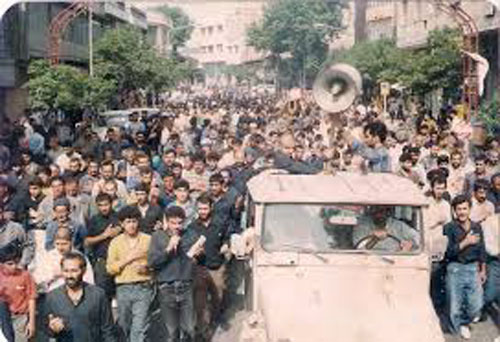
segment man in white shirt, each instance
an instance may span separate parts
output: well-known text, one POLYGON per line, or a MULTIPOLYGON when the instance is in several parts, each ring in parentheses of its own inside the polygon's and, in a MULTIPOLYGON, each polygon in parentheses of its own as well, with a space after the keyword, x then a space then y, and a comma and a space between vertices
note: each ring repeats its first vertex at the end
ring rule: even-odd
POLYGON ((495 208, 493 204, 486 199, 487 193, 488 188, 489 190, 489 184, 487 180, 479 179, 474 182, 473 188, 472 205, 470 219, 475 222, 482 223, 491 216, 495 214, 495 208))
POLYGON ((457 150, 451 153, 450 160, 450 164, 448 182, 448 190, 451 196, 453 197, 461 193, 464 187, 465 176, 466 174, 465 169, 462 164, 463 164, 463 155, 461 151, 457 150))
POLYGON ((443 259, 447 248, 448 240, 443 231, 443 225, 451 221, 451 206, 443 197, 447 187, 446 178, 442 176, 437 176, 431 179, 431 196, 429 200, 429 206, 423 209, 424 227, 427 251, 431 257, 432 262, 431 279, 431 297, 435 308, 438 315, 445 314, 445 286, 446 264, 443 259))
MULTIPOLYGON (((59 228, 56 233, 54 242, 55 248, 43 254, 43 256, 35 261, 36 265, 32 274, 38 287, 43 293, 47 293, 64 284, 64 279, 60 265, 63 255, 73 250, 71 233, 69 229, 65 228, 59 228)), ((88 260, 86 258, 87 267, 84 276, 84 281, 90 284, 94 284, 93 270, 88 260)))

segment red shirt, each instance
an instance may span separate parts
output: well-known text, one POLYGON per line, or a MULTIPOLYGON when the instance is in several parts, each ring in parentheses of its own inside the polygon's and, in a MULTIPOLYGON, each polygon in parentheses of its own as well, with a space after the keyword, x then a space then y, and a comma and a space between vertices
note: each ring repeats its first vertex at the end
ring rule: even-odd
POLYGON ((0 299, 4 300, 8 304, 10 312, 15 315, 23 314, 27 314, 29 309, 29 301, 37 298, 36 286, 29 272, 24 270, 19 270, 13 274, 7 274, 5 266, 0 264, 0 299))

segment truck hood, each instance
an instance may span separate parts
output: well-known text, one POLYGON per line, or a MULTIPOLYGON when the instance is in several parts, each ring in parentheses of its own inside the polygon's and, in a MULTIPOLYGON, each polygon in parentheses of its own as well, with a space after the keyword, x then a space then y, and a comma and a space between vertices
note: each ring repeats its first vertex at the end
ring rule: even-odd
POLYGON ((379 260, 372 262, 368 261, 363 265, 356 264, 346 265, 303 265, 302 261, 293 266, 265 266, 259 265, 256 269, 258 284, 255 294, 257 307, 264 318, 269 342, 332 342, 336 341, 349 342, 442 342, 444 339, 429 297, 429 272, 427 267, 417 268, 395 262, 390 265, 379 260))

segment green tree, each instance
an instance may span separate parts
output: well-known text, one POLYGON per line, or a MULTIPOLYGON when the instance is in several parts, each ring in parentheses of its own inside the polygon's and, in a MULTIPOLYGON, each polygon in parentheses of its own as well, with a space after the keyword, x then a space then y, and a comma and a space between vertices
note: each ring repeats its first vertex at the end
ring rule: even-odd
POLYGON ((357 44, 350 49, 333 57, 336 61, 349 63, 356 67, 363 75, 367 74, 376 82, 385 81, 393 83, 399 83, 409 88, 414 94, 422 96, 436 89, 443 88, 445 97, 451 96, 459 87, 462 80, 461 72, 460 43, 460 34, 455 30, 447 29, 430 31, 426 47, 419 49, 411 50, 398 48, 394 41, 385 39, 374 41, 369 41, 357 44))
POLYGON ((184 76, 178 71, 183 70, 184 66, 177 60, 159 57, 156 52, 147 41, 145 36, 138 30, 128 27, 123 27, 106 32, 100 40, 96 43, 95 56, 95 75, 103 80, 110 81, 115 85, 119 100, 126 96, 131 92, 142 90, 158 93, 172 86, 184 76))
POLYGON ((248 43, 260 51, 269 52, 276 61, 280 74, 291 75, 290 81, 293 85, 304 84, 307 79, 316 74, 327 55, 328 49, 328 41, 341 26, 341 13, 342 5, 338 2, 332 2, 321 0, 279 0, 274 2, 266 9, 262 21, 251 26, 247 33, 248 43), (279 57, 286 53, 290 54, 291 58, 285 61, 279 57))
POLYGON ((102 79, 98 77, 90 78, 85 70, 66 65, 59 65, 52 68, 46 60, 34 60, 29 64, 28 75, 29 105, 32 110, 47 110, 60 109, 70 112, 80 111, 87 105, 97 109, 100 109, 106 106, 111 96, 115 91, 115 87, 113 82, 102 79))
POLYGON ((155 9, 164 15, 171 20, 172 24, 172 28, 169 34, 171 44, 174 54, 176 56, 178 48, 184 46, 186 42, 190 39, 193 29, 194 29, 193 24, 188 16, 181 8, 175 7, 171 7, 164 5, 155 9))

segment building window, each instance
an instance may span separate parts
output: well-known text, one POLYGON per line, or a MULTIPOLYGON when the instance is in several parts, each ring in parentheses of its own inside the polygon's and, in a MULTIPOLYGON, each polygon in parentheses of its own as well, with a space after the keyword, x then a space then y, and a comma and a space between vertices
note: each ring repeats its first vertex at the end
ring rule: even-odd
POLYGON ((238 53, 239 48, 236 44, 234 47, 234 53, 238 53))
POLYGON ((232 46, 228 46, 227 49, 229 53, 232 53, 232 49, 233 51, 232 46))
POLYGON ((214 49, 214 46, 213 45, 209 45, 208 48, 208 53, 213 53, 214 49))
POLYGON ((204 35, 206 34, 206 29, 205 28, 201 28, 201 34, 204 35))
POLYGON ((221 32, 223 31, 223 26, 222 25, 218 25, 218 31, 221 32))
POLYGON ((201 49, 201 50, 204 55, 207 51, 207 47, 206 46, 202 46, 201 49))
POLYGON ((218 44, 217 47, 217 51, 219 52, 223 52, 223 45, 222 44, 218 44))
POLYGON ((213 31, 213 26, 209 26, 208 29, 208 34, 211 35, 212 35, 213 31))

